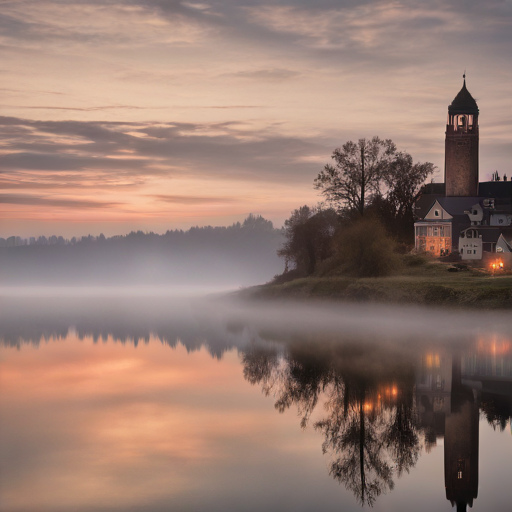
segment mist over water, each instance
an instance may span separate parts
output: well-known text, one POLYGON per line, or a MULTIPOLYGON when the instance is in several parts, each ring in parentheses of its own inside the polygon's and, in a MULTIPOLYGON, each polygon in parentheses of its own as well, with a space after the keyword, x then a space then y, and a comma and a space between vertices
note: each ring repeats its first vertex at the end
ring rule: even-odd
POLYGON ((470 312, 397 306, 316 302, 247 302, 230 295, 204 296, 166 292, 155 296, 149 287, 129 296, 122 290, 44 293, 44 289, 19 291, 16 297, 4 289, 0 298, 0 473, 0 511, 59 510, 100 511, 107 510, 361 510, 361 506, 378 510, 446 510, 472 506, 476 510, 505 510, 512 496, 507 484, 512 461, 512 318, 508 312, 470 312))

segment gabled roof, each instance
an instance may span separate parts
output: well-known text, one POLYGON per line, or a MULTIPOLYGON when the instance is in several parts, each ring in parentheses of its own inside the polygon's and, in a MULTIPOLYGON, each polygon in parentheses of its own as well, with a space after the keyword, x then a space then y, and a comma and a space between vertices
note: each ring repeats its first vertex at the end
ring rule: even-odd
POLYGON ((464 212, 471 209, 472 206, 480 202, 480 197, 444 197, 437 199, 439 203, 451 216, 460 215, 466 215, 464 212))
POLYGON ((428 213, 431 209, 437 199, 444 197, 444 193, 442 194, 429 194, 421 195, 419 199, 415 202, 415 216, 419 219, 423 219, 428 213))
POLYGON ((503 238, 511 248, 512 251, 512 228, 501 228, 501 235, 503 238))
POLYGON ((424 219, 435 220, 450 220, 453 218, 441 205, 439 199, 434 202, 434 203, 428 211, 424 218, 424 219), (435 214, 431 214, 433 210, 435 210, 435 214))
POLYGON ((478 114, 479 111, 477 103, 469 92, 466 87, 466 82, 464 77, 463 86, 448 108, 449 113, 454 114, 462 113, 473 114, 478 114))

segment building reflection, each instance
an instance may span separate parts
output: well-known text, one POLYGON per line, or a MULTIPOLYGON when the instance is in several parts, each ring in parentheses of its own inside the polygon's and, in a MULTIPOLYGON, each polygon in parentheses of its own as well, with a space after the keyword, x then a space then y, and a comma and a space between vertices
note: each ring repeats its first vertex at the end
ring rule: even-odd
POLYGON ((509 422, 512 415, 512 343, 508 338, 493 336, 479 338, 474 347, 464 351, 439 350, 423 355, 419 364, 416 380, 416 400, 419 425, 425 432, 425 446, 428 453, 437 443, 437 439, 444 436, 444 465, 446 497, 458 511, 465 511, 478 496, 479 434, 479 410, 492 426, 503 431, 509 422))

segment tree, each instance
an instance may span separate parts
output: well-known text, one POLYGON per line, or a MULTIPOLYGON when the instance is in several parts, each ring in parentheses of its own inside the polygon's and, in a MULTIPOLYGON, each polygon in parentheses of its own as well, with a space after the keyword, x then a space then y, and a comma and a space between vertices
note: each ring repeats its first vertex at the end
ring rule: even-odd
POLYGON ((412 229, 414 218, 413 206, 418 197, 419 188, 434 171, 435 166, 429 162, 414 164, 411 155, 405 152, 397 152, 395 144, 390 139, 384 140, 375 137, 369 141, 361 138, 357 143, 350 141, 334 151, 332 157, 336 162, 335 166, 327 164, 314 181, 315 187, 320 190, 332 207, 338 211, 351 212, 355 211, 362 215, 370 204, 394 234, 402 234, 412 229))
POLYGON ((383 178, 384 184, 387 190, 384 200, 384 206, 387 214, 382 215, 383 219, 392 229, 392 231, 401 236, 408 234, 412 234, 412 227, 414 223, 414 205, 418 198, 420 188, 429 175, 433 174, 435 167, 432 163, 428 162, 420 163, 414 163, 410 154, 401 152, 396 155, 394 160, 384 173, 383 178))
POLYGON ((355 210, 363 216, 365 207, 373 195, 380 193, 383 179, 396 154, 396 145, 389 139, 383 140, 375 136, 371 140, 361 139, 356 143, 348 140, 341 148, 335 148, 332 157, 336 165, 327 164, 314 181, 316 189, 320 190, 332 207, 337 210, 355 210))
POLYGON ((317 262, 326 259, 331 255, 332 247, 332 237, 338 224, 338 217, 332 209, 323 210, 305 205, 293 211, 291 217, 285 221, 285 227, 284 232, 286 240, 282 248, 278 250, 278 256, 285 258, 286 270, 291 262, 297 270, 311 275, 315 269, 317 262))
POLYGON ((255 215, 250 213, 248 217, 243 221, 242 227, 246 229, 251 229, 257 231, 268 232, 272 232, 274 228, 273 227, 273 223, 269 220, 264 219, 261 215, 255 215))

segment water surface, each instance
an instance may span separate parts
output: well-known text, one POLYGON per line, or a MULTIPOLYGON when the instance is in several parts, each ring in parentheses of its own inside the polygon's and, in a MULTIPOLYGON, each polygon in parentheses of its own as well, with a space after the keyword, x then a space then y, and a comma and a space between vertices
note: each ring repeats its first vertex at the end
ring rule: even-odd
POLYGON ((216 299, 204 300, 147 295, 136 297, 1 297, 0 317, 0 509, 4 511, 78 511, 343 510, 450 510, 454 506, 490 511, 507 510, 512 494, 510 483, 512 460, 512 319, 509 313, 482 314, 355 305, 251 304, 216 299))

